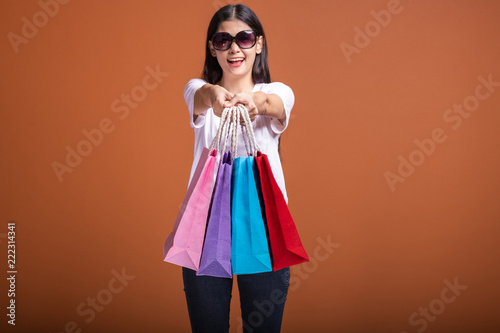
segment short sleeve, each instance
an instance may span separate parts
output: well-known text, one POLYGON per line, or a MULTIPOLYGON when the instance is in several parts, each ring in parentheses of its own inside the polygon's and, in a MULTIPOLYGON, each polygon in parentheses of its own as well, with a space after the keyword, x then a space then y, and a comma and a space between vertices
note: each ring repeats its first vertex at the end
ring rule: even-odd
POLYGON ((266 94, 274 94, 278 95, 281 99, 283 103, 286 115, 283 125, 278 119, 274 118, 271 119, 271 128, 275 133, 280 134, 287 128, 292 108, 293 108, 295 100, 294 94, 291 88, 284 84, 280 82, 275 82, 267 85, 266 94))
POLYGON ((190 120, 190 124, 192 128, 197 128, 202 127, 205 121, 205 113, 198 116, 195 122, 193 121, 194 103, 194 96, 197 90, 207 83, 207 82, 201 79, 191 79, 186 85, 183 93, 185 102, 188 108, 189 112, 190 120))

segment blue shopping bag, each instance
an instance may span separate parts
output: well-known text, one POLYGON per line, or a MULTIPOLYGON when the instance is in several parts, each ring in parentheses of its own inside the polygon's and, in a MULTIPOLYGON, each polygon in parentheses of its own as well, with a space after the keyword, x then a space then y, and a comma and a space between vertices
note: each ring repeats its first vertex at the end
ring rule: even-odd
POLYGON ((272 271, 272 267, 266 228, 264 221, 263 204, 262 196, 259 192, 259 187, 260 181, 254 156, 237 157, 233 162, 231 182, 231 221, 232 227, 231 258, 233 274, 249 274, 272 271))

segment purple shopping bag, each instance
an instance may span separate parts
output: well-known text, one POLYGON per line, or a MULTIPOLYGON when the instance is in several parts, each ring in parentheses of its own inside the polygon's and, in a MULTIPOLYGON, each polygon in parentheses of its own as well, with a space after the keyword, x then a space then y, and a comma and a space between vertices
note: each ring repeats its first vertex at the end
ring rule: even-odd
POLYGON ((199 270, 196 275, 205 275, 232 278, 231 259, 231 206, 230 202, 231 188, 231 173, 232 169, 231 156, 231 152, 225 153, 220 165, 216 182, 212 204, 210 212, 199 270))

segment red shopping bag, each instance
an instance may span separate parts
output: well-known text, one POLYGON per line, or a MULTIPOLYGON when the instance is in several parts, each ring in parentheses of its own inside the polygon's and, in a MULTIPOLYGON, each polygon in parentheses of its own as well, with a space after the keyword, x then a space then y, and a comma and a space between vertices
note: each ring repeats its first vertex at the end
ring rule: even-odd
POLYGON ((274 177, 267 155, 258 151, 256 158, 257 166, 259 171, 262 193, 264 200, 265 210, 271 250, 273 270, 275 271, 287 267, 297 264, 310 261, 303 247, 296 227, 285 200, 283 194, 274 177))

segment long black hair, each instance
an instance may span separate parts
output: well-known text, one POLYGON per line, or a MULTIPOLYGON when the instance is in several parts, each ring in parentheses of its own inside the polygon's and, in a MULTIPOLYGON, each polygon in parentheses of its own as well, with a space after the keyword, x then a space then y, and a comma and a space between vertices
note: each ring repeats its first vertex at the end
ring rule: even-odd
MULTIPOLYGON (((213 57, 210 51, 208 43, 216 32, 221 22, 237 19, 246 23, 252 30, 256 32, 257 36, 263 36, 263 47, 261 53, 256 55, 252 73, 252 77, 254 84, 261 83, 271 83, 271 78, 268 63, 267 39, 266 39, 263 27, 257 16, 250 8, 243 4, 238 4, 234 5, 230 4, 219 9, 214 15, 211 20, 207 31, 206 46, 206 53, 204 67, 202 75, 202 79, 211 84, 215 84, 221 80, 222 76, 222 69, 219 64, 216 57, 213 57)), ((281 135, 278 140, 278 152, 281 160, 281 135)))
POLYGON ((213 57, 210 51, 208 43, 216 32, 221 22, 237 19, 242 21, 248 25, 252 30, 256 32, 257 36, 263 36, 264 41, 263 45, 262 52, 256 56, 252 72, 252 78, 255 83, 271 83, 271 79, 268 64, 268 59, 267 42, 262 24, 254 12, 250 8, 243 4, 238 4, 234 5, 230 4, 221 8, 215 13, 210 22, 207 33, 206 44, 206 54, 204 67, 202 77, 207 83, 214 84, 220 81, 222 77, 222 70, 218 62, 216 57, 213 57))

